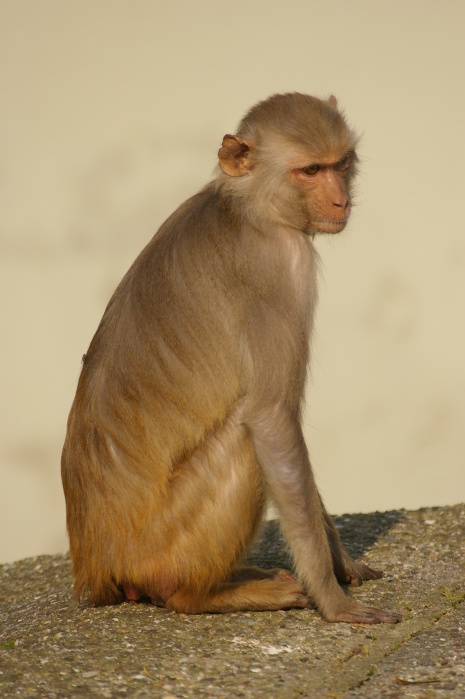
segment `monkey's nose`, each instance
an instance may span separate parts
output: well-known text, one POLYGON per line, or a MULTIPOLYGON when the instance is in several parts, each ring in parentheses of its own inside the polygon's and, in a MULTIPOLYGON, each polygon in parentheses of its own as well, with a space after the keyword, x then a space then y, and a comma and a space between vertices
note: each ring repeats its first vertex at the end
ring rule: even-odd
POLYGON ((333 197, 333 205, 338 208, 342 208, 345 212, 349 207, 350 203, 348 198, 345 194, 341 192, 338 196, 333 197))

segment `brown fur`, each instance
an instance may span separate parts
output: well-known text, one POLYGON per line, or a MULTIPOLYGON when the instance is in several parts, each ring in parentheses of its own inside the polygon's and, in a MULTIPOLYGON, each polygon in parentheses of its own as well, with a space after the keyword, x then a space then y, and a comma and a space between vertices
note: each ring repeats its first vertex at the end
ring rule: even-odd
POLYGON ((342 231, 350 210, 350 190, 356 162, 356 138, 331 98, 327 103, 304 94, 277 95, 255 106, 242 121, 236 135, 226 135, 219 153, 220 168, 214 180, 174 212, 132 265, 110 301, 85 358, 69 420, 61 463, 76 594, 98 605, 147 596, 157 603, 182 612, 223 612, 238 609, 276 609, 306 605, 309 594, 325 618, 333 621, 394 622, 398 615, 355 606, 345 595, 335 577, 355 584, 380 574, 352 561, 344 549, 316 489, 300 424, 316 290, 317 256, 310 238, 313 233, 342 231), (293 553, 299 582, 286 572, 236 568, 260 526, 265 500, 270 495, 279 507, 283 530, 293 553), (308 175, 301 169, 316 163, 318 172, 308 175))

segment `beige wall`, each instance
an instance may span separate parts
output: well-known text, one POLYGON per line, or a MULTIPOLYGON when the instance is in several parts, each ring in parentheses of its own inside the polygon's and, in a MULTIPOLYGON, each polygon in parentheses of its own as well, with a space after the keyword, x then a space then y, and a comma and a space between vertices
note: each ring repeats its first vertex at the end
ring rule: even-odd
POLYGON ((112 290, 134 257, 171 210, 210 178, 220 140, 252 103, 277 91, 299 90, 324 96, 334 92, 354 125, 363 133, 358 204, 349 227, 340 238, 318 241, 324 268, 305 431, 328 509, 337 512, 446 504, 465 500, 464 428, 465 348, 463 313, 465 292, 464 3, 456 0, 294 0, 240 1, 2 0, 0 4, 0 275, 1 351, 0 374, 0 561, 65 549, 64 507, 59 476, 59 460, 67 416, 83 355, 112 290))

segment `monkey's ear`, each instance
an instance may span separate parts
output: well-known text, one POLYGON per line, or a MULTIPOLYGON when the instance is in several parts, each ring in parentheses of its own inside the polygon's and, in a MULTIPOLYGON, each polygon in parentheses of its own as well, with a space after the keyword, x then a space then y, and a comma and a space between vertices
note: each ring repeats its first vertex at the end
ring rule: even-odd
POLYGON ((237 177, 248 173, 252 169, 251 154, 251 149, 253 145, 253 140, 233 135, 228 134, 223 137, 222 146, 218 152, 219 164, 222 171, 227 175, 237 177))
POLYGON ((333 95, 331 95, 328 100, 329 104, 334 108, 336 109, 337 107, 337 100, 335 96, 333 95))

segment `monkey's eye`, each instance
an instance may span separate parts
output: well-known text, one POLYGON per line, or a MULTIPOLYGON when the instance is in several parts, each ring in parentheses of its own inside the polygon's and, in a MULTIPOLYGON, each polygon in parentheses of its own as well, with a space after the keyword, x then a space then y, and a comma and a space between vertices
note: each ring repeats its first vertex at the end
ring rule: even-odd
POLYGON ((319 172, 321 168, 320 165, 316 164, 311 164, 311 165, 301 168, 302 172, 310 176, 314 176, 315 175, 319 172))
POLYGON ((347 170, 352 162, 353 153, 352 151, 348 153, 343 157, 343 158, 334 165, 334 169, 340 172, 343 172, 347 170))

